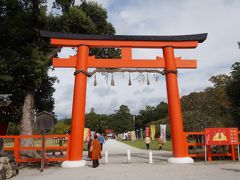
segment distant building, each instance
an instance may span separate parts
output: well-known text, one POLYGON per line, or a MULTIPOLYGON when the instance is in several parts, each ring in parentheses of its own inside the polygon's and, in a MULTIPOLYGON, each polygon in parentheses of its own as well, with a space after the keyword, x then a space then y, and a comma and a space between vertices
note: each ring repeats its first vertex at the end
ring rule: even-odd
POLYGON ((13 106, 12 105, 12 100, 11 102, 10 97, 13 95, 11 94, 0 94, 0 113, 3 114, 10 114, 15 112, 15 110, 13 106))
POLYGON ((10 121, 6 120, 9 115, 14 114, 16 110, 15 109, 12 104, 12 102, 10 98, 13 95, 11 94, 0 94, 0 135, 6 135, 8 127, 9 122, 10 121))

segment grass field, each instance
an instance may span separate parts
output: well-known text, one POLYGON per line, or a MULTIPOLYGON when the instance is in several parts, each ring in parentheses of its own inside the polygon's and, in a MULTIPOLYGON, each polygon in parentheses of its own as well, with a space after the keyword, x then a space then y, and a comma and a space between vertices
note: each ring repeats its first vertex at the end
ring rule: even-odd
MULTIPOLYGON (((142 140, 126 141, 119 141, 121 142, 137 148, 144 149, 146 149, 146 145, 145 144, 144 139, 142 140)), ((166 141, 168 142, 165 142, 163 146, 163 150, 168 151, 172 151, 172 142, 170 141, 166 141)), ((153 150, 158 150, 159 148, 157 140, 152 140, 150 144, 150 149, 153 150)))
MULTIPOLYGON (((59 147, 60 145, 60 143, 58 142, 54 142, 53 139, 49 138, 47 138, 46 141, 45 146, 48 147, 50 146, 55 147, 59 147)), ((7 148, 12 147, 14 146, 13 139, 8 139, 4 141, 4 147, 7 148)), ((42 145, 42 140, 38 139, 34 139, 34 147, 41 147, 42 145)), ((87 144, 88 143, 84 142, 83 150, 86 151, 87 151, 87 144)), ((63 143, 62 141, 62 146, 67 146, 67 142, 65 140, 63 143)), ((53 150, 48 150, 48 152, 55 151, 53 150)))

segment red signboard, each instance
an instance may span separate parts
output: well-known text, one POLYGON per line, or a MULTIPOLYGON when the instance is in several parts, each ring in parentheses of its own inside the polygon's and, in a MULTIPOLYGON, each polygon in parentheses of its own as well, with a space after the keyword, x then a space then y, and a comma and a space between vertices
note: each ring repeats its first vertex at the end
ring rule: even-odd
POLYGON ((208 145, 227 145, 238 144, 238 128, 205 128, 205 144, 208 145))

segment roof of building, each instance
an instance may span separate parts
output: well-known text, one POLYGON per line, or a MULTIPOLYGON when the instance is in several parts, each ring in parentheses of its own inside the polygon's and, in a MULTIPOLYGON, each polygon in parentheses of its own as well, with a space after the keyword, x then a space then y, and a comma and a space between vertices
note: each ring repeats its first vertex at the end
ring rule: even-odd
POLYGON ((39 116, 43 114, 46 114, 53 117, 53 118, 57 118, 56 117, 55 115, 50 113, 46 111, 42 111, 42 112, 37 113, 36 116, 39 116))
POLYGON ((12 95, 13 94, 0 94, 0 113, 7 113, 5 112, 9 113, 13 113, 15 112, 15 108, 12 106, 12 102, 10 98, 12 95))

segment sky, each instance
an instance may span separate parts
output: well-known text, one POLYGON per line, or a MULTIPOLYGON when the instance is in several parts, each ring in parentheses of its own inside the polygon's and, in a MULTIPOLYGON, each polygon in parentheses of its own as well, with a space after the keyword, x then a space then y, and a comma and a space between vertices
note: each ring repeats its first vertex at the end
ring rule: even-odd
MULTIPOLYGON (((182 35, 189 34, 208 33, 207 40, 199 45, 196 49, 183 49, 174 51, 176 58, 180 56, 185 59, 197 59, 197 69, 179 69, 178 74, 179 91, 180 96, 189 94, 194 91, 202 91, 207 87, 212 85, 209 79, 212 76, 220 74, 228 74, 231 70, 231 65, 235 62, 240 61, 240 50, 236 42, 240 40, 240 0, 203 0, 199 1, 195 0, 115 0, 96 0, 108 13, 108 21, 112 23, 116 30, 116 35, 182 35)), ((128 106, 132 114, 138 115, 140 109, 144 109, 146 105, 155 106, 162 101, 167 101, 165 77, 163 76, 156 82, 152 74, 149 74, 150 84, 142 83, 138 83, 135 79, 137 74, 131 74, 132 86, 128 86, 128 73, 120 74, 120 73, 114 74, 115 86, 111 86, 110 83, 105 81, 104 77, 97 73, 97 86, 93 86, 94 78, 88 78, 86 106, 86 113, 93 107, 97 113, 106 114, 111 114, 123 104, 128 106)), ((59 119, 67 117, 71 117, 74 80, 74 69, 59 68, 55 68, 55 71, 48 73, 52 76, 58 77, 60 83, 55 83, 56 92, 54 93, 55 103, 55 112, 59 119)), ((162 49, 151 50, 147 49, 138 49, 133 51, 133 58, 149 58, 154 59, 158 56, 162 56, 162 49)), ((70 49, 64 49, 59 53, 59 57, 67 57, 75 53, 70 49)), ((77 4, 81 0, 76 0, 77 4)), ((52 0, 48 1, 49 5, 52 0)))

